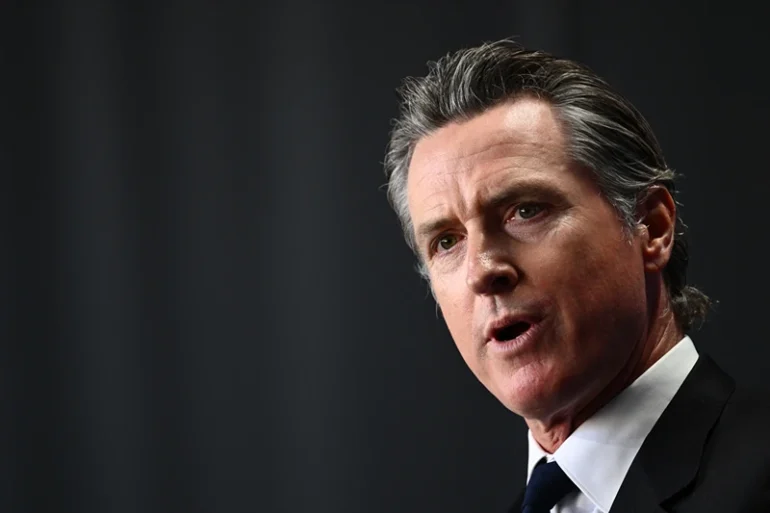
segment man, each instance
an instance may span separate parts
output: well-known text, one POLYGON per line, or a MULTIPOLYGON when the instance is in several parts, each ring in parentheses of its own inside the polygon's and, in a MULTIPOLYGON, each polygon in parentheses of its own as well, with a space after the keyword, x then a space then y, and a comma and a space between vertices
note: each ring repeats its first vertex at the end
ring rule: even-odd
POLYGON ((430 65, 428 76, 405 81, 401 114, 393 130, 385 162, 389 197, 460 353, 472 372, 503 405, 526 420, 529 430, 528 484, 509 511, 577 513, 638 511, 735 512, 770 511, 770 419, 764 398, 750 398, 707 355, 699 354, 687 333, 705 318, 710 299, 686 282, 687 252, 682 221, 677 214, 675 175, 666 163, 651 128, 638 111, 594 73, 576 63, 525 49, 507 40, 455 52, 430 65))

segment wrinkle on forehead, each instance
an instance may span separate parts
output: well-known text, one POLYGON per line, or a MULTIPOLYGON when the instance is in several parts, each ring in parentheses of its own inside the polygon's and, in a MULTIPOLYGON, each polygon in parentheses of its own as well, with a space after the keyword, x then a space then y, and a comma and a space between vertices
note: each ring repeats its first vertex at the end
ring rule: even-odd
POLYGON ((410 164, 408 191, 410 202, 419 200, 424 213, 435 211, 442 204, 431 205, 433 197, 444 195, 460 183, 473 179, 480 192, 491 184, 501 172, 509 173, 513 172, 532 173, 550 164, 557 165, 565 163, 562 130, 550 105, 545 102, 530 98, 523 98, 496 107, 467 121, 449 124, 418 142, 410 164))

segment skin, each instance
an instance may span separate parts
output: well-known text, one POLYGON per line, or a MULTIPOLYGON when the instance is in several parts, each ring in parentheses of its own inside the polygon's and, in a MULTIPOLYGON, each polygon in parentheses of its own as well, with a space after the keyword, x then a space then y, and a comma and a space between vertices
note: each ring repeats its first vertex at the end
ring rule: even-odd
POLYGON ((654 187, 638 209, 639 228, 629 235, 614 210, 601 194, 589 171, 570 161, 565 151, 565 136, 551 106, 537 99, 521 98, 488 110, 470 120, 447 125, 418 141, 409 168, 407 188, 409 209, 421 258, 427 265, 434 295, 461 356, 480 382, 509 409, 524 418, 541 448, 552 453, 584 421, 638 377, 682 338, 668 303, 662 272, 671 255, 676 215, 675 202, 664 188, 654 187), (505 315, 524 313, 537 324, 537 334, 526 344, 508 352, 499 351, 487 335, 489 323, 505 315))

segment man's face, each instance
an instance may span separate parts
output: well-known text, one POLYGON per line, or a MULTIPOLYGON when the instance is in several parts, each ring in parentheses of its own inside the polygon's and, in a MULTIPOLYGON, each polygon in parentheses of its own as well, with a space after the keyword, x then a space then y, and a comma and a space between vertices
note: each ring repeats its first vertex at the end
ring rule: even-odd
POLYGON ((615 211, 603 197, 588 171, 571 162, 565 153, 565 138, 549 104, 526 98, 496 107, 464 123, 448 125, 418 142, 408 175, 408 202, 420 253, 428 268, 433 290, 450 332, 464 360, 480 381, 509 409, 526 418, 544 419, 574 412, 606 387, 630 359, 633 351, 646 332, 645 272, 638 238, 628 238, 615 211))

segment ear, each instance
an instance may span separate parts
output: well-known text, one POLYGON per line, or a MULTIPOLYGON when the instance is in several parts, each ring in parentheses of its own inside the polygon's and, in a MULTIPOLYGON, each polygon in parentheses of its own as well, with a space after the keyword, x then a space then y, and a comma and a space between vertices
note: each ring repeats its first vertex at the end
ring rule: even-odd
POLYGON ((640 239, 645 271, 650 272, 659 272, 664 269, 670 258, 674 242, 676 221, 676 203, 668 190, 662 186, 652 186, 638 207, 640 231, 640 239))

